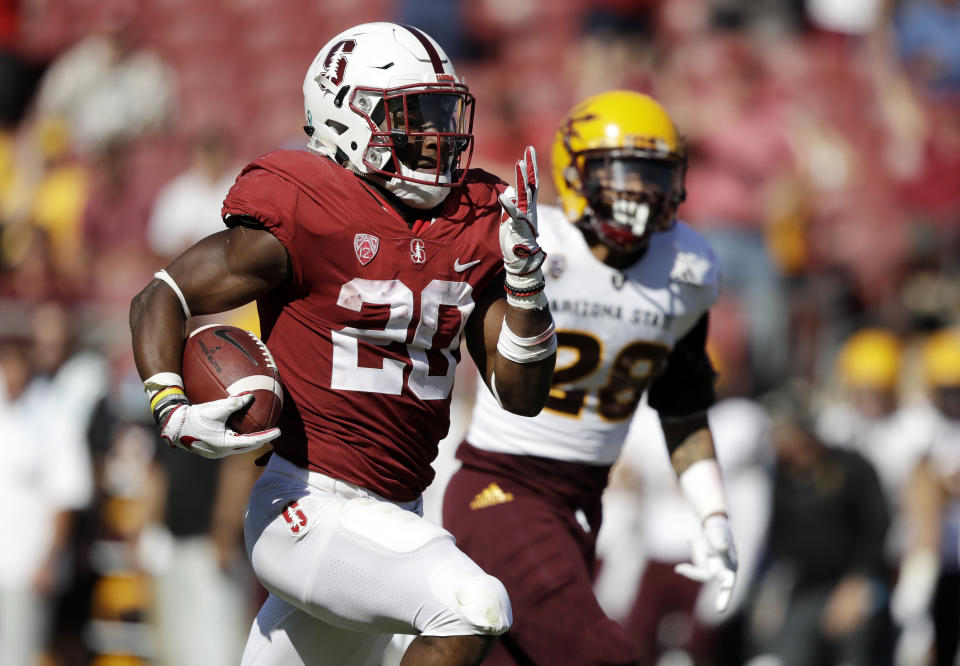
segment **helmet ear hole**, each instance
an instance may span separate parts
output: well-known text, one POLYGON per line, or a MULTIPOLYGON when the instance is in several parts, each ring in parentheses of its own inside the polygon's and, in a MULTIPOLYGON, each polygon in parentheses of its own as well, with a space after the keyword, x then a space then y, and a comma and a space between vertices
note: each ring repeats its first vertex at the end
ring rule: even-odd
POLYGON ((563 171, 563 176, 568 186, 574 189, 578 189, 581 184, 579 174, 577 170, 573 165, 568 165, 563 171))
POLYGON ((329 127, 339 135, 340 135, 346 132, 348 128, 344 124, 332 119, 325 120, 325 125, 329 127))

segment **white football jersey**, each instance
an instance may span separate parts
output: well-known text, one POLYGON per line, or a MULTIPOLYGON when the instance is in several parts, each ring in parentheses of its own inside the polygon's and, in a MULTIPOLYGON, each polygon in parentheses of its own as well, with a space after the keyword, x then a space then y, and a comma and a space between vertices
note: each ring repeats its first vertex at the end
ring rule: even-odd
POLYGON ((539 242, 548 255, 543 267, 547 294, 558 337, 557 362, 550 397, 544 410, 534 418, 517 416, 502 409, 481 383, 466 440, 484 450, 600 465, 612 464, 617 458, 641 396, 662 368, 671 349, 697 322, 718 297, 719 265, 706 239, 680 221, 669 231, 654 234, 642 259, 623 271, 606 266, 593 255, 580 232, 557 207, 538 206, 539 242))

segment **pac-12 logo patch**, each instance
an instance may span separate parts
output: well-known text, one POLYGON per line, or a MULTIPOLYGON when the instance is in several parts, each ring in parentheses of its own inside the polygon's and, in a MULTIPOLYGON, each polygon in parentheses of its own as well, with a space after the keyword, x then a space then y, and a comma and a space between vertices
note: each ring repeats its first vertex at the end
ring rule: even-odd
POLYGON ((423 239, 416 238, 411 240, 410 245, 410 250, 411 260, 416 264, 422 264, 426 261, 425 245, 423 239))
POLYGON ((550 254, 547 258, 547 272, 549 276, 555 279, 559 279, 566 269, 566 260, 563 255, 555 254, 550 254))
POLYGON ((368 234, 356 234, 354 240, 354 248, 356 256, 362 265, 366 265, 376 256, 379 246, 379 241, 378 237, 368 234))

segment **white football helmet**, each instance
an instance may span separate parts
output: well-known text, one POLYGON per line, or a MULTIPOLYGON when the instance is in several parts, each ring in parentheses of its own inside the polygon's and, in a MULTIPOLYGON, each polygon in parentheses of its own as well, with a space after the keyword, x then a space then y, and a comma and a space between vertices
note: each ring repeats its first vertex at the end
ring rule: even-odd
POLYGON ((443 201, 452 186, 460 184, 469 165, 473 146, 472 130, 474 99, 455 72, 452 64, 437 42, 417 28, 384 22, 361 24, 338 34, 319 51, 308 70, 303 85, 308 149, 328 156, 365 177, 375 180, 406 204, 416 208, 430 209, 443 201))

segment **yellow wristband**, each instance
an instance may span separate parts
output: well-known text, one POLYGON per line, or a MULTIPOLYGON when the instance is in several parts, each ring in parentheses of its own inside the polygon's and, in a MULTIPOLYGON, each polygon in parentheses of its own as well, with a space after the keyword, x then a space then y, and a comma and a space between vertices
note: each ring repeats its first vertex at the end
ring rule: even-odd
POLYGON ((157 392, 151 399, 150 406, 151 412, 155 409, 158 402, 167 396, 179 394, 180 395, 185 395, 185 394, 182 388, 177 386, 169 386, 157 392))

